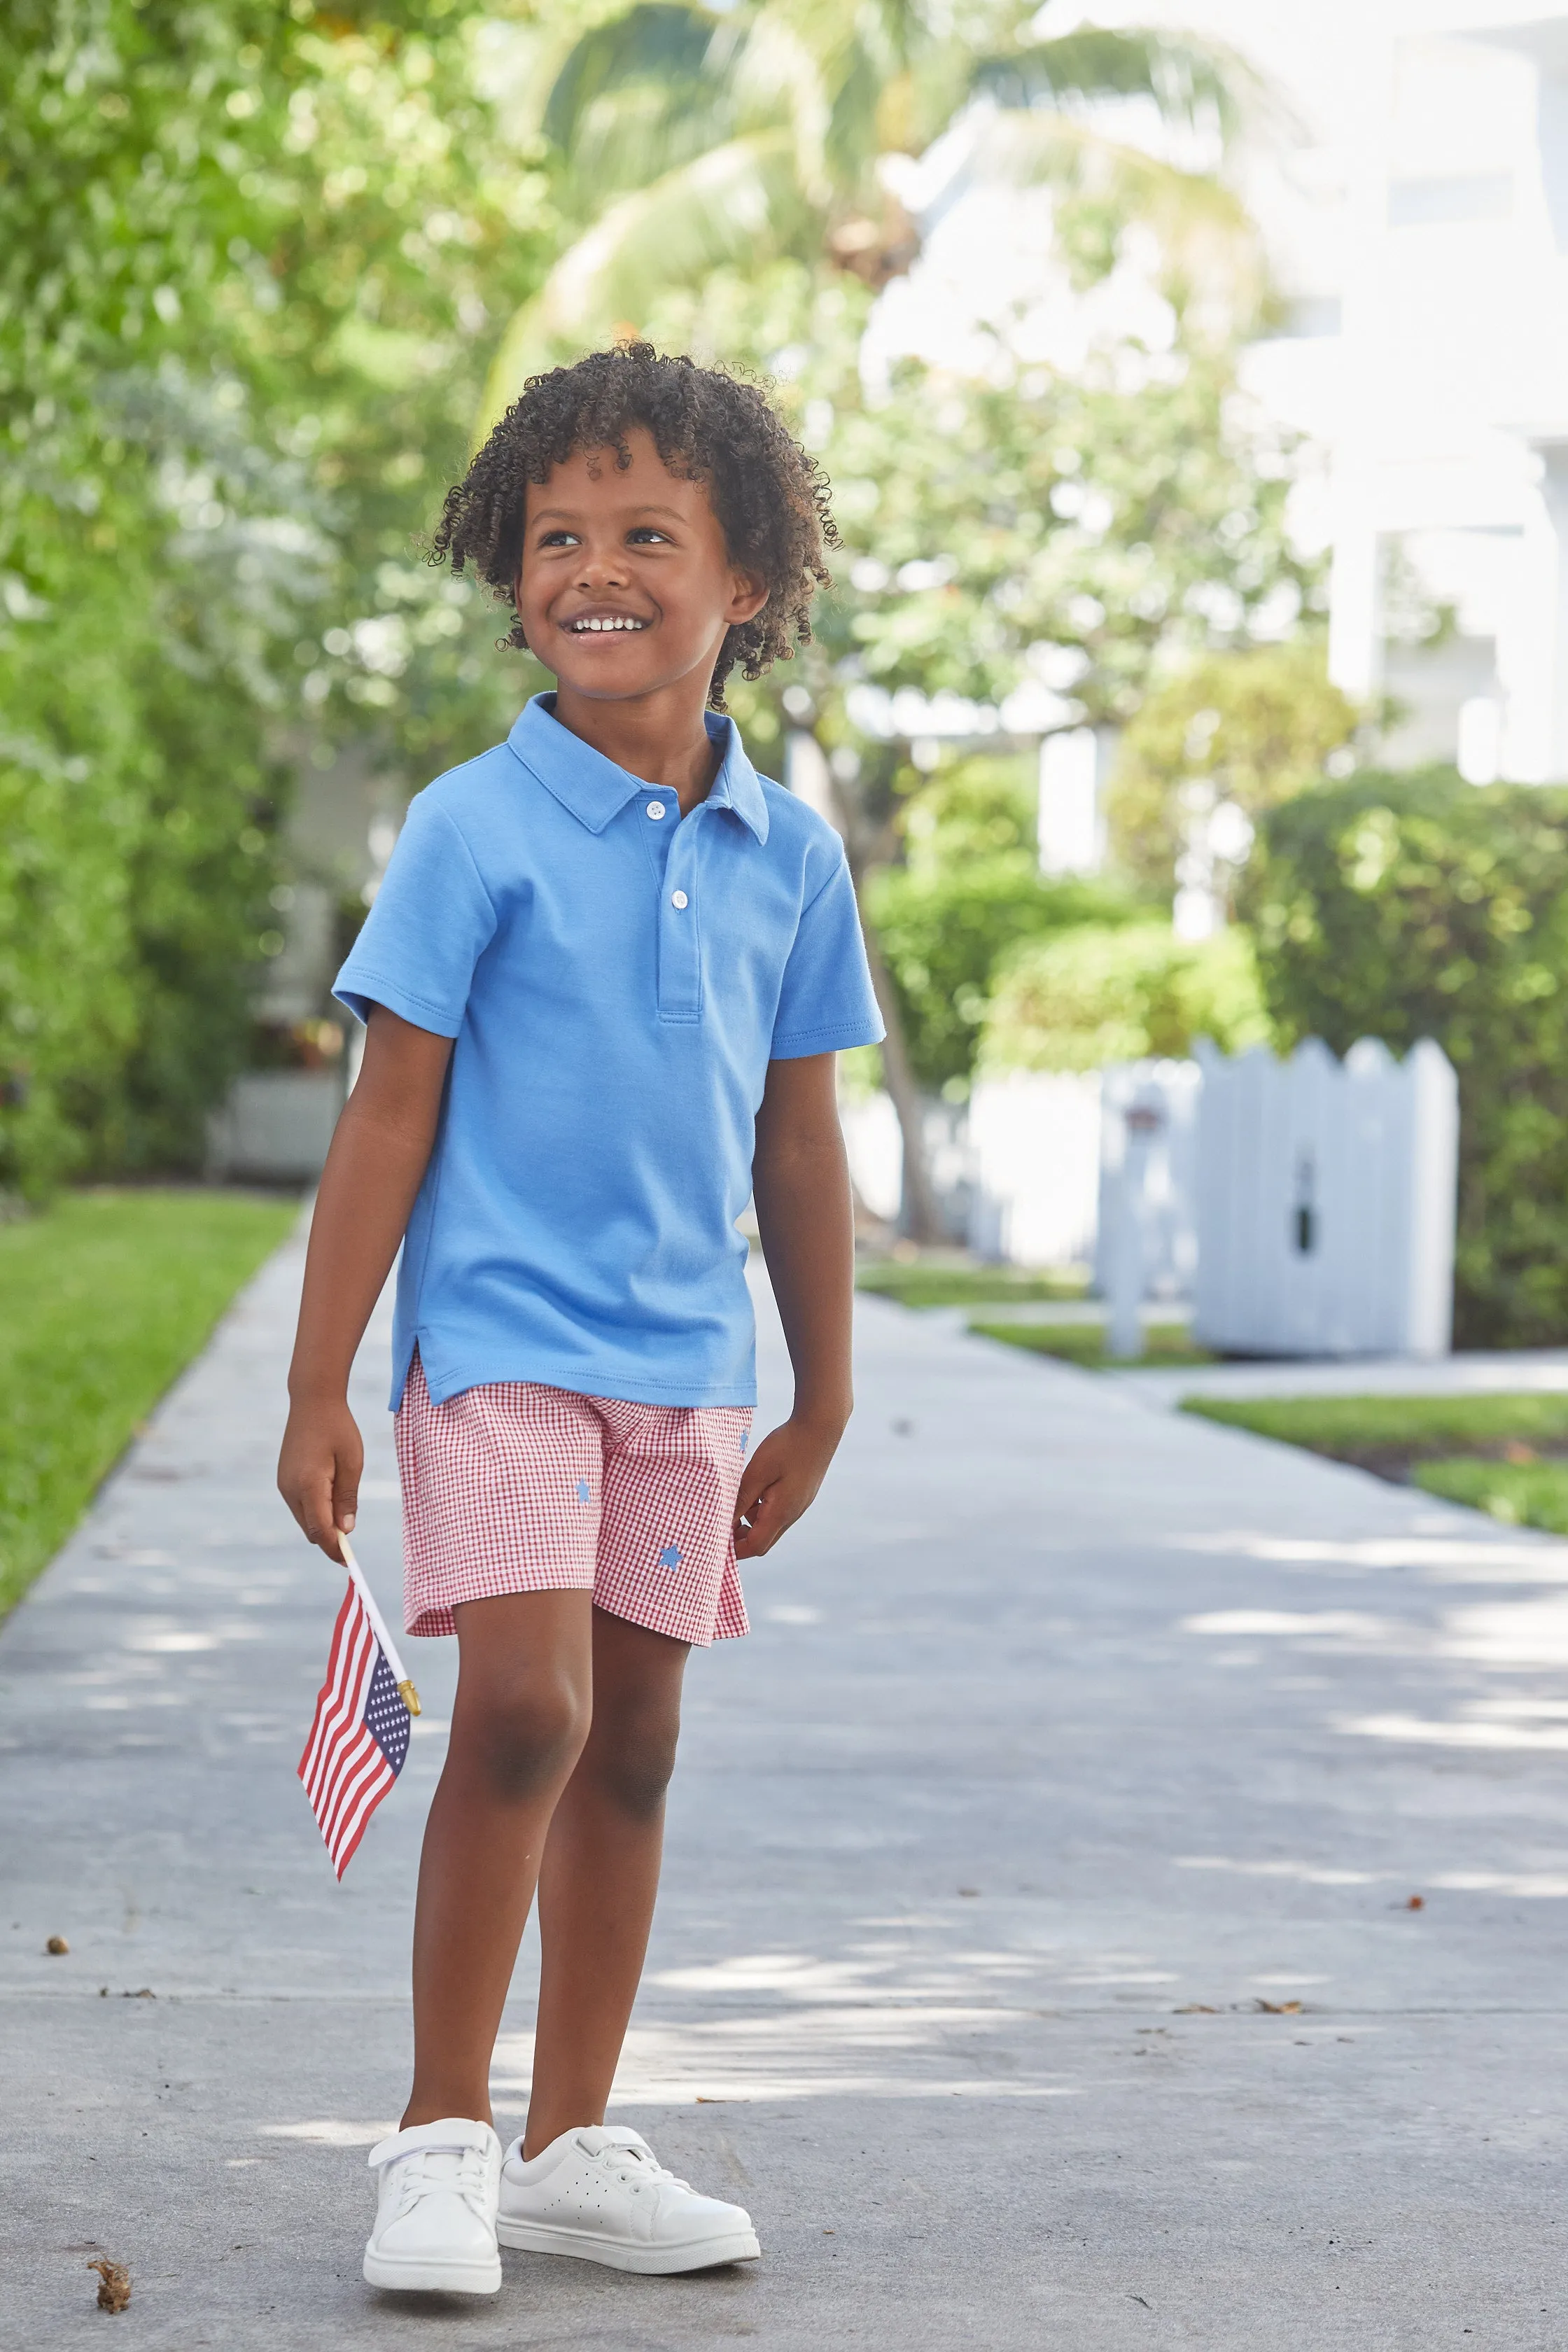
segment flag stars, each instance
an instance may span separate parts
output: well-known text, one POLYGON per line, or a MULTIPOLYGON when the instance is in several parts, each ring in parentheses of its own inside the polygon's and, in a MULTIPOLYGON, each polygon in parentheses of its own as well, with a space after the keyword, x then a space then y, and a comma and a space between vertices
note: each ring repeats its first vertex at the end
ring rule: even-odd
POLYGON ((581 1476, 576 1483, 576 1498, 579 1503, 585 1504, 591 1500, 591 1488, 588 1481, 581 1476))
POLYGON ((677 1544, 670 1543, 659 1553, 658 1563, 663 1569, 672 1572, 681 1568, 683 1556, 677 1544))

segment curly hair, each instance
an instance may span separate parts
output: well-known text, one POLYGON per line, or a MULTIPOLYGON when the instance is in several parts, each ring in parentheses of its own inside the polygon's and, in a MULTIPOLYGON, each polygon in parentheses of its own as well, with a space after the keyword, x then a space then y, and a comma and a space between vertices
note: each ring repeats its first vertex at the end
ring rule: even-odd
MULTIPOLYGON (((531 378, 474 457, 463 481, 448 490, 429 557, 460 575, 470 563, 501 602, 512 600, 521 563, 528 484, 543 485, 555 467, 581 450, 614 449, 618 468, 630 466, 629 430, 645 427, 669 473, 705 484, 732 561, 766 583, 768 599, 753 619, 729 627, 715 665, 708 702, 722 712, 725 679, 738 662, 750 681, 809 639, 811 598, 830 581, 824 552, 841 544, 829 509, 829 485, 817 462, 794 439, 761 389, 729 372, 632 341, 531 378)), ((527 648, 521 619, 516 617, 503 644, 527 648)))

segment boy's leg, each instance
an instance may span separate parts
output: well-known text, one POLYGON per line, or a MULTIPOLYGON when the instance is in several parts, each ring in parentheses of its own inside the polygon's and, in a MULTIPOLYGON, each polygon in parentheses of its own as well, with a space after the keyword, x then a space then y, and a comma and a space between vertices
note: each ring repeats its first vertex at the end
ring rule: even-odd
POLYGON ((593 1613, 593 1721, 589 1737, 551 1821, 539 1890, 542 1963, 533 2076, 523 2154, 531 2158, 564 2131, 602 2121, 640 1977, 656 1896, 662 1853, 664 1802, 679 1736, 681 1684, 689 1645, 595 1607, 593 1613))
POLYGON ((583 1750, 593 1710, 594 1612, 587 1590, 530 1591, 460 1603, 454 1612, 459 1647, 459 1675, 447 1760, 429 1813, 421 1860, 414 1942, 415 2079, 404 2126, 458 2116, 489 2122, 489 2075, 492 2051, 553 1811, 583 1750))

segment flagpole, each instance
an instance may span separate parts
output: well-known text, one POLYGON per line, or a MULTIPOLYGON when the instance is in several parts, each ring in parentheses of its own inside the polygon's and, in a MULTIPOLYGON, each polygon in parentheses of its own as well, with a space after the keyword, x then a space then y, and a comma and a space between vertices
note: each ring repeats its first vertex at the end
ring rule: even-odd
POLYGON ((338 1529, 337 1538, 342 1555, 392 1673, 399 1693, 412 1716, 419 1716, 422 1711, 416 1688, 405 1674, 396 1649, 345 1533, 338 1529))

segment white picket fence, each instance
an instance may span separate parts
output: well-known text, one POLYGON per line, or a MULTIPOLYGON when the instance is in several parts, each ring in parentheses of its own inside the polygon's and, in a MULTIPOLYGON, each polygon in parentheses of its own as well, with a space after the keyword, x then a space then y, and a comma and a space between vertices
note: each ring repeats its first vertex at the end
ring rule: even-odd
MULTIPOLYGON (((1205 1046, 1194 1062, 1143 1061, 1082 1075, 1017 1073, 975 1086, 965 1121, 942 1104, 927 1111, 928 1156, 947 1231, 984 1257, 1031 1266, 1091 1264, 1119 1351, 1132 1352, 1144 1300, 1193 1301, 1194 1335, 1221 1353, 1268 1356, 1442 1355, 1449 1347, 1458 1145, 1458 1083, 1442 1050, 1426 1041, 1400 1063, 1378 1042, 1364 1039, 1341 1062, 1313 1040, 1283 1063, 1261 1048, 1231 1061, 1205 1046)), ((902 1155, 892 1105, 880 1097, 847 1108, 846 1129, 858 1189, 873 1213, 897 1218, 902 1155)))
POLYGON ((1202 1096, 1196 1170, 1197 1259, 1194 1328, 1202 1342, 1226 1353, 1293 1356, 1444 1355, 1450 1346, 1458 1129, 1458 1087, 1453 1067, 1436 1043, 1422 1041, 1400 1063, 1377 1040, 1360 1040, 1340 1063, 1318 1040, 1308 1040, 1285 1063, 1260 1048, 1230 1061, 1208 1048, 1200 1053, 1202 1096))

